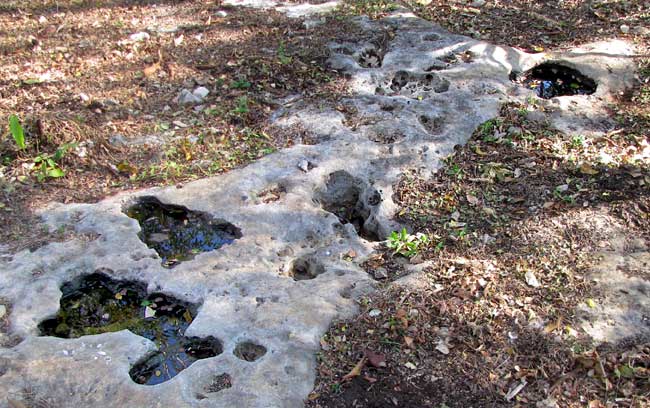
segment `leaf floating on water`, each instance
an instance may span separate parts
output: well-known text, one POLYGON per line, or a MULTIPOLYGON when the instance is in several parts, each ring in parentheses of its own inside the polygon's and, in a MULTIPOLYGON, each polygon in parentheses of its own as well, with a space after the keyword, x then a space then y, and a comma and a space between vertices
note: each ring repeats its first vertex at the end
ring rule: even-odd
POLYGON ((115 299, 120 300, 127 294, 127 290, 126 289, 122 289, 121 291, 115 294, 115 299))
POLYGON ((184 319, 189 323, 191 323, 193 319, 191 314, 189 310, 185 310, 185 311, 183 315, 184 319))

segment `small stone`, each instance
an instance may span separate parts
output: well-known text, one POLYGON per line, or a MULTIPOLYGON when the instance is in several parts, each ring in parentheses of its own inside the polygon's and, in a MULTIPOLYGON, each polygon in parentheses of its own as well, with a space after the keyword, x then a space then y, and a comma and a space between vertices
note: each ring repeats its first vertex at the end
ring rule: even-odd
POLYGON ((198 87, 191 93, 195 96, 201 99, 203 99, 211 92, 205 87, 202 86, 198 87))
POLYGON ((115 134, 109 137, 109 143, 114 146, 123 146, 127 144, 127 142, 124 136, 120 134, 115 134))
POLYGON ((202 102, 202 98, 199 97, 195 95, 187 89, 186 89, 181 90, 181 91, 176 99, 177 103, 182 105, 191 104, 199 104, 202 102))
POLYGON ((533 272, 529 271, 528 270, 525 274, 525 279, 527 284, 532 287, 536 288, 540 286, 540 284, 533 272))
POLYGON ((485 5, 486 1, 484 0, 475 0, 469 5, 472 7, 481 7, 485 5))
POLYGON ((222 17, 223 18, 228 16, 228 13, 226 11, 220 10, 216 12, 216 14, 218 17, 222 17))
POLYGON ((154 243, 160 243, 169 240, 169 235, 165 233, 152 233, 149 237, 149 241, 153 242, 154 243))
POLYGON ((538 401, 535 406, 537 408, 558 408, 558 404, 555 398, 551 397, 549 397, 541 401, 538 401))
POLYGON ((445 355, 448 355, 450 352, 449 348, 447 344, 444 340, 439 340, 437 345, 435 348, 436 350, 445 355))
POLYGON ((287 246, 287 247, 277 252, 277 255, 280 257, 292 256, 294 253, 293 249, 291 247, 287 246))
POLYGON ((309 170, 309 161, 305 159, 302 159, 297 165, 298 168, 304 172, 308 172, 309 170))
POLYGON ((380 267, 376 269, 373 274, 374 274, 375 279, 384 279, 388 278, 388 274, 386 269, 382 267, 380 267))
POLYGON ((630 31, 630 27, 627 25, 621 25, 620 27, 620 31, 624 34, 628 34, 630 31))
POLYGON ((150 37, 150 35, 148 33, 144 32, 140 32, 130 35, 129 38, 130 40, 136 42, 141 42, 149 39, 150 37))
POLYGON ((491 236, 488 234, 484 234, 481 238, 482 242, 485 244, 490 244, 496 241, 496 238, 491 236))
POLYGON ((526 115, 526 119, 531 122, 540 123, 540 124, 546 122, 546 116, 543 112, 539 111, 529 111, 526 115))
POLYGON ((326 22, 326 20, 322 18, 318 18, 320 19, 306 19, 303 23, 304 28, 308 30, 315 28, 322 25, 326 22))
POLYGON ((408 362, 404 364, 405 366, 406 367, 412 370, 418 369, 417 368, 413 363, 409 362, 408 362))
POLYGON ((510 126, 507 131, 507 134, 510 136, 519 136, 522 134, 522 130, 520 127, 514 126, 510 126))
POLYGON ((0 319, 4 318, 4 317, 6 314, 6 306, 4 305, 0 305, 0 319))
POLYGON ((373 309, 369 311, 368 315, 371 317, 376 317, 380 315, 381 315, 381 311, 378 309, 373 309))

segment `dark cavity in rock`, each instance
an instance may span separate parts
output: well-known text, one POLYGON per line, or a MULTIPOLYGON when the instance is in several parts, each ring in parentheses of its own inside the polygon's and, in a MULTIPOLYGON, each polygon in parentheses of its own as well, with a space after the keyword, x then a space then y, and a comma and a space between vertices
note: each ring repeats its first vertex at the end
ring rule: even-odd
POLYGON ((212 357, 222 353, 221 341, 213 337, 200 338, 184 336, 185 331, 197 314, 198 306, 162 293, 147 294, 145 282, 116 280, 99 271, 92 274, 79 277, 62 285, 61 292, 60 308, 56 316, 39 323, 40 335, 73 338, 123 330, 127 330, 153 341, 159 349, 148 356, 130 369, 130 376, 136 383, 154 385, 169 380, 197 360, 212 357))
POLYGON ((316 198, 321 204, 323 209, 336 215, 339 220, 342 224, 352 224, 359 235, 363 238, 370 241, 380 241, 377 230, 378 226, 374 223, 368 222, 372 208, 381 202, 381 195, 374 189, 368 186, 361 180, 354 177, 345 171, 337 171, 330 174, 326 183, 326 189, 318 193, 316 198))
POLYGON ((522 74, 515 72, 510 73, 510 79, 527 87, 535 90, 536 94, 541 98, 548 99, 559 96, 582 95, 589 95, 594 93, 597 88, 596 82, 592 79, 584 75, 575 69, 555 63, 543 63, 529 70, 522 74))
POLYGON ((215 393, 220 391, 224 389, 231 388, 232 386, 232 379, 230 375, 226 373, 222 373, 224 374, 217 375, 213 377, 211 383, 207 385, 203 390, 207 393, 215 393))
POLYGON ((252 362, 257 360, 266 354, 267 350, 264 346, 256 344, 252 342, 242 342, 237 345, 233 352, 236 357, 240 359, 245 361, 252 362))
POLYGON ((443 93, 449 90, 450 84, 448 80, 433 72, 417 73, 406 71, 398 71, 388 83, 383 87, 378 87, 375 92, 381 95, 388 94, 405 96, 411 98, 419 99, 424 97, 433 93, 443 93))
POLYGON ((289 274, 295 281, 304 280, 308 280, 316 278, 319 275, 325 272, 325 267, 312 256, 305 256, 294 260, 289 274))
POLYGON ((424 128, 428 132, 432 134, 436 134, 440 133, 443 125, 443 121, 439 117, 423 115, 420 115, 418 119, 420 123, 424 128))
POLYGON ((143 197, 124 211, 128 216, 137 220, 141 226, 140 239, 157 252, 162 259, 162 265, 171 268, 183 261, 192 259, 197 253, 212 251, 232 242, 242 236, 240 229, 224 220, 215 219, 205 212, 192 211, 182 206, 161 203, 156 197, 143 197))
POLYGON ((360 53, 358 60, 359 65, 365 68, 377 68, 381 67, 383 61, 384 53, 380 50, 373 48, 369 48, 360 53))

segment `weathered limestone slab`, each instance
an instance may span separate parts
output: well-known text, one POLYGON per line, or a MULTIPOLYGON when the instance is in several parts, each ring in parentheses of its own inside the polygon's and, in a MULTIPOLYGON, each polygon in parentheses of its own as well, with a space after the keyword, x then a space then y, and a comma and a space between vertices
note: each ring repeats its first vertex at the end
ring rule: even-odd
MULTIPOLYGON (((565 61, 598 81, 598 92, 589 96, 564 97, 561 102, 542 101, 556 111, 548 119, 562 127, 577 119, 595 122, 611 94, 628 86, 633 77, 628 64, 629 46, 611 42, 566 54, 530 54, 448 33, 437 26, 404 13, 377 22, 358 20, 372 39, 332 45, 331 66, 351 76, 351 97, 344 101, 345 111, 298 102, 274 114, 278 127, 299 124, 322 140, 317 146, 300 145, 272 154, 248 166, 221 176, 190 183, 182 187, 157 188, 111 197, 97 204, 51 204, 41 215, 50 228, 72 226, 77 232, 99 236, 94 241, 72 240, 4 257, 0 262, 0 296, 10 302, 10 334, 23 340, 18 346, 0 348, 0 394, 16 400, 37 399, 53 406, 104 407, 142 406, 299 407, 313 386, 319 339, 333 319, 352 316, 356 310, 354 298, 372 288, 372 278, 356 265, 372 252, 374 243, 361 239, 352 223, 344 224, 317 201, 331 194, 355 201, 363 226, 381 238, 397 227, 393 221, 392 185, 406 168, 420 168, 432 174, 455 145, 465 143, 479 124, 497 115, 500 105, 509 100, 524 100, 533 94, 508 80, 511 71, 527 69, 544 60, 565 61), (215 336, 223 342, 224 352, 216 357, 198 361, 169 381, 155 386, 136 385, 129 376, 129 368, 155 347, 150 341, 126 331, 71 339, 38 337, 37 324, 58 311, 62 283, 101 268, 106 268, 113 278, 147 281, 149 291, 164 292, 202 305, 186 334, 192 336, 215 336), (136 199, 145 196, 212 215, 240 227, 242 237, 214 251, 201 253, 171 269, 163 267, 157 254, 138 238, 139 224, 122 212, 136 199), (266 347, 268 353, 254 362, 240 360, 232 352, 241 341, 253 341, 266 347), (294 280, 292 268, 306 259, 316 263, 314 279, 294 280), (334 172, 346 172, 356 184, 328 193, 328 181, 334 172), (232 377, 232 387, 214 393, 205 390, 215 377, 225 372, 232 377), (266 193, 276 188, 283 192, 276 201, 265 202, 266 193)), ((0 398, 0 407, 7 407, 7 398, 0 398)))

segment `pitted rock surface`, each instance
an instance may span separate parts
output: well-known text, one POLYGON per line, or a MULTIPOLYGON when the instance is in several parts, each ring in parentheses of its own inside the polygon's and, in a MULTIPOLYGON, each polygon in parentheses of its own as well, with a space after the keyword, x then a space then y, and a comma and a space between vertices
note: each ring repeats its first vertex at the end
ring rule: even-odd
MULTIPOLYGON (((384 42, 332 44, 331 66, 351 76, 351 96, 343 101, 344 110, 297 102, 273 115, 278 126, 301 125, 322 139, 320 145, 300 145, 272 154, 246 167, 218 177, 196 181, 181 187, 156 188, 111 197, 97 204, 52 204, 41 214, 49 227, 72 226, 77 232, 99 235, 94 241, 72 240, 5 257, 0 262, 0 297, 11 302, 10 334, 23 339, 17 346, 0 348, 0 394, 20 400, 26 391, 52 406, 101 407, 233 407, 300 407, 313 387, 319 340, 333 319, 350 317, 356 312, 355 298, 373 289, 373 279, 357 266, 373 251, 373 244, 358 236, 357 229, 364 227, 383 237, 400 226, 391 221, 395 212, 392 186, 407 167, 434 173, 456 144, 465 143, 479 124, 497 115, 502 103, 511 100, 523 101, 534 93, 509 81, 510 71, 523 72, 544 61, 561 61, 596 80, 599 90, 590 96, 571 96, 540 102, 555 126, 602 131, 609 130, 604 104, 616 93, 631 85, 633 78, 628 57, 632 51, 625 43, 600 43, 564 54, 529 54, 452 34, 409 14, 398 14, 380 21, 357 20, 368 33, 379 33, 384 42), (154 349, 153 342, 126 331, 69 339, 38 337, 37 324, 57 313, 62 283, 100 269, 111 269, 113 278, 146 282, 150 292, 162 292, 201 305, 185 335, 198 337, 217 336, 223 343, 222 355, 197 361, 168 382, 154 386, 138 385, 128 376, 131 367, 154 349), (156 252, 139 239, 139 223, 122 212, 124 205, 145 196, 223 219, 239 228, 242 236, 232 243, 182 262, 172 269, 164 268, 156 252), (362 226, 343 222, 320 201, 327 197, 327 182, 331 174, 344 171, 355 184, 362 226), (226 373, 229 385, 209 393, 214 379, 226 373), (279 185, 283 191, 275 201, 263 198, 279 185), (240 344, 255 345, 243 354, 240 344)), ((276 7, 276 2, 264 2, 264 7, 276 7)))

